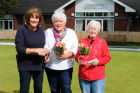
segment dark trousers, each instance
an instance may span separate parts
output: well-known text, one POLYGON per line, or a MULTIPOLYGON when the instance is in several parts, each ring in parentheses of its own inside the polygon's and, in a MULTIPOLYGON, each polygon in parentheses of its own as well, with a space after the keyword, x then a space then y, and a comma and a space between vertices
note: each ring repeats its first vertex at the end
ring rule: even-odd
POLYGON ((72 93, 71 88, 71 84, 72 76, 73 68, 72 68, 65 70, 52 70, 48 68, 45 69, 48 79, 49 85, 50 85, 51 93, 72 93))
POLYGON ((42 88, 43 78, 44 70, 40 71, 19 71, 20 81, 20 93, 29 93, 30 81, 32 76, 34 83, 34 93, 42 93, 42 88))

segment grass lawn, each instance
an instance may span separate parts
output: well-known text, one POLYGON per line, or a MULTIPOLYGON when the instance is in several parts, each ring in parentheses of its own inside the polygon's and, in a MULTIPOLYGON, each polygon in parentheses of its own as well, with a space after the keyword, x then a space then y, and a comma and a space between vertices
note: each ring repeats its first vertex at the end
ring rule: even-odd
POLYGON ((15 39, 0 39, 0 42, 15 42, 15 39))
MULTIPOLYGON (((112 59, 109 64, 106 65, 106 84, 105 93, 139 93, 140 89, 139 87, 140 85, 140 52, 120 51, 110 51, 112 58, 112 59)), ((19 93, 19 80, 16 61, 15 54, 16 56, 15 46, 1 45, 0 46, 0 93, 19 93)), ((79 86, 77 74, 78 74, 78 65, 76 62, 74 65, 73 79, 72 82, 72 89, 73 93, 81 93, 79 86)), ((50 91, 46 77, 46 74, 44 74, 43 93, 50 93, 50 91)), ((30 86, 30 93, 33 93, 33 81, 30 86)))

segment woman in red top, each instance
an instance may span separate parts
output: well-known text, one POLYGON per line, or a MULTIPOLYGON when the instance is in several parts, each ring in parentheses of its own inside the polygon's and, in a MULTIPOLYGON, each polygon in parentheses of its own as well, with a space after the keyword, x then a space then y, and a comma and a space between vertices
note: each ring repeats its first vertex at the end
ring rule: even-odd
MULTIPOLYGON (((90 53, 87 55, 89 56, 88 59, 89 61, 94 59, 94 61, 91 61, 90 65, 86 65, 82 64, 79 65, 79 75, 78 73, 79 78, 79 82, 82 93, 104 93, 105 83, 105 64, 107 64, 110 60, 111 58, 107 44, 105 40, 98 37, 98 34, 101 28, 101 26, 99 22, 93 20, 89 22, 87 27, 88 37, 80 41, 80 44, 83 44, 90 47, 90 53)), ((76 61, 78 62, 81 60, 79 60, 81 56, 80 57, 79 49, 76 56, 76 61)))

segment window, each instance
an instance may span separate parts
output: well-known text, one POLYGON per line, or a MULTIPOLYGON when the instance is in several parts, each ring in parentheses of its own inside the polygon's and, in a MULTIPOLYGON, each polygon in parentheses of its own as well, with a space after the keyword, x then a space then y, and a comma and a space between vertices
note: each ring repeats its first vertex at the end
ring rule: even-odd
POLYGON ((0 30, 3 29, 3 21, 0 20, 0 30))
POLYGON ((13 19, 13 16, 11 15, 6 15, 5 18, 8 19, 13 19))
POLYGON ((110 12, 110 16, 114 16, 114 13, 112 12, 110 12))
POLYGON ((76 31, 85 31, 85 20, 76 20, 76 31))
POLYGON ((95 13, 95 16, 102 16, 102 13, 95 13))
POLYGON ((85 16, 85 13, 82 13, 78 12, 77 11, 76 16, 83 17, 85 16))
POLYGON ((0 30, 13 30, 13 16, 11 15, 6 15, 4 20, 4 18, 0 18, 0 30))
POLYGON ((12 31, 13 27, 13 21, 9 21, 9 29, 11 29, 12 31))
POLYGON ((94 16, 94 13, 86 13, 86 16, 94 16))
POLYGON ((104 28, 103 26, 103 31, 107 31, 107 20, 104 20, 103 22, 104 28))
POLYGON ((114 31, 114 20, 103 20, 103 31, 114 31))
POLYGON ((0 20, 0 30, 13 30, 13 20, 0 20))
POLYGON ((76 18, 77 20, 75 22, 76 25, 75 26, 76 31, 85 31, 88 23, 90 20, 96 20, 100 22, 101 24, 101 31, 114 31, 114 17, 113 19, 114 15, 114 12, 77 12, 76 14, 76 18))
POLYGON ((85 17, 85 16, 89 17, 93 17, 97 16, 102 17, 113 17, 114 16, 114 12, 77 12, 76 15, 76 17, 85 17))
POLYGON ((8 27, 8 21, 6 21, 8 20, 4 21, 4 27, 7 31, 8 27))
POLYGON ((103 16, 109 16, 109 12, 105 12, 104 11, 103 16))
MULTIPOLYGON (((97 22, 98 20, 101 24, 101 31, 114 31, 114 20, 106 20, 100 19, 96 19, 97 22)), ((82 20, 78 19, 80 20, 76 20, 76 31, 85 31, 86 29, 87 24, 93 19, 89 19, 85 20, 87 19, 83 20, 85 19, 82 20)))

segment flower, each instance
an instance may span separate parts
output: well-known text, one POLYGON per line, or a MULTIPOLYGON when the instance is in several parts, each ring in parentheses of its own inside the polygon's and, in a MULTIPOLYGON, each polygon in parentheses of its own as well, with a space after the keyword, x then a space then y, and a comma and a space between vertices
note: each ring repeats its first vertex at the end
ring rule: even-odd
POLYGON ((65 43, 58 42, 57 44, 53 49, 58 57, 59 55, 64 53, 65 50, 66 52, 65 43))
POLYGON ((78 47, 80 55, 78 59, 80 65, 81 64, 87 65, 88 63, 88 59, 90 58, 89 53, 90 53, 90 49, 88 45, 81 43, 81 45, 80 43, 78 47))
POLYGON ((78 48, 79 48, 79 51, 80 55, 88 55, 90 52, 90 48, 82 43, 81 43, 78 48))

